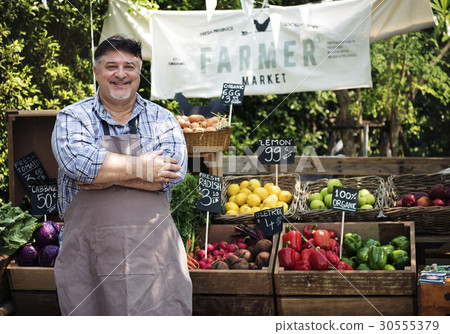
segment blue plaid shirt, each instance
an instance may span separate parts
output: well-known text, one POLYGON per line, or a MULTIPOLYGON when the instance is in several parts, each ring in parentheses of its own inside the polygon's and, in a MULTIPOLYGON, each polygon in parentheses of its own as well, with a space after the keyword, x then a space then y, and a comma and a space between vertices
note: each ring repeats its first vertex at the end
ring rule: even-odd
MULTIPOLYGON (((58 209, 60 217, 63 216, 70 203, 81 187, 75 184, 75 180, 90 183, 95 179, 106 156, 106 149, 101 147, 101 142, 103 131, 101 120, 108 122, 111 136, 131 133, 128 124, 124 125, 117 123, 105 109, 99 100, 98 93, 93 97, 89 97, 65 108, 58 113, 52 136, 52 149, 58 165, 58 209)), ((170 202, 170 189, 180 182, 185 177, 187 168, 187 156, 186 145, 183 133, 174 116, 167 110, 143 98, 138 93, 131 118, 136 118, 137 132, 141 139, 142 153, 158 150, 164 150, 163 155, 174 157, 182 167, 180 177, 168 183, 163 183, 163 189, 170 202)))

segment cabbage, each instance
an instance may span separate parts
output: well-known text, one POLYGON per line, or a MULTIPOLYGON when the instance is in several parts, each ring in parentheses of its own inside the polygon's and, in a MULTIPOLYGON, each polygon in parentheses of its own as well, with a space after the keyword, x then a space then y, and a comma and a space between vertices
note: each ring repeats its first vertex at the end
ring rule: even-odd
POLYGON ((58 237, 60 229, 59 225, 52 221, 47 221, 43 223, 41 227, 36 230, 35 239, 37 245, 41 247, 48 245, 58 245, 58 237))
POLYGON ((33 266, 38 265, 38 249, 39 249, 36 245, 30 244, 28 245, 22 246, 19 250, 17 254, 17 261, 19 265, 24 266, 33 266))
POLYGON ((55 245, 46 245, 39 251, 38 260, 40 266, 45 267, 53 267, 57 256, 59 252, 59 246, 55 245))

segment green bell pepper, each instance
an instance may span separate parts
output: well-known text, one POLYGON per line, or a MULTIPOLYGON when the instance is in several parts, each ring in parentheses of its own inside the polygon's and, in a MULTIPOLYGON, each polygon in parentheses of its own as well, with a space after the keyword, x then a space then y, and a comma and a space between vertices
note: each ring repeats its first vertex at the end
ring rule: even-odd
POLYGON ((345 262, 350 265, 353 269, 355 269, 357 265, 357 262, 356 262, 354 257, 349 258, 342 256, 340 260, 345 262))
POLYGON ((409 239, 405 236, 399 236, 391 240, 390 244, 394 246, 396 250, 405 250, 403 251, 409 252, 410 250, 410 243, 409 239))
POLYGON ((359 264, 363 263, 367 263, 369 258, 369 253, 370 247, 363 246, 358 250, 356 254, 356 258, 359 264))
POLYGON ((383 268, 383 270, 395 270, 395 267, 394 266, 390 264, 386 264, 383 268))
POLYGON ((355 255, 358 249, 362 247, 362 240, 361 236, 355 233, 346 233, 344 236, 343 245, 344 250, 345 249, 346 253, 350 255, 351 256, 355 255))
POLYGON ((364 247, 377 246, 381 246, 380 242, 377 240, 373 238, 366 238, 363 242, 362 246, 364 247))
POLYGON ((410 263, 410 257, 408 253, 406 251, 402 250, 396 250, 391 253, 391 255, 393 262, 393 266, 398 270, 403 270, 406 265, 407 267, 410 263))
POLYGON ((362 263, 355 269, 358 270, 371 270, 371 269, 366 263, 362 263))
POLYGON ((369 252, 369 267, 375 270, 381 270, 387 263, 387 252, 384 248, 375 246, 371 246, 369 252))
POLYGON ((390 255, 395 249, 395 247, 393 245, 389 244, 385 245, 380 246, 385 249, 387 251, 388 261, 389 264, 392 264, 392 260, 390 255))

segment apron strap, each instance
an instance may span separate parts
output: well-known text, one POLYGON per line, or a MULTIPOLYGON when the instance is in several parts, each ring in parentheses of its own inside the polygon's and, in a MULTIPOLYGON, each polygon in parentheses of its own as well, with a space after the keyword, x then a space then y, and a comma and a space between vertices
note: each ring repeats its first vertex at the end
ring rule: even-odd
MULTIPOLYGON (((137 134, 136 118, 132 118, 128 123, 128 125, 130 129, 130 134, 137 134)), ((102 119, 101 122, 103 129, 104 134, 105 136, 109 136, 110 134, 109 126, 107 122, 106 121, 102 119)))

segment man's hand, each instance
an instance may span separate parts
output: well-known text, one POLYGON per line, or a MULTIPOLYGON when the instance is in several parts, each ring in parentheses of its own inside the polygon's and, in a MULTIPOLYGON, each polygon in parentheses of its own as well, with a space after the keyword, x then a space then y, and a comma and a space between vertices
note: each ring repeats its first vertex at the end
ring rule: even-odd
POLYGON ((180 177, 182 175, 177 171, 181 170, 181 166, 177 164, 179 162, 174 158, 162 155, 163 151, 161 150, 159 151, 148 152, 137 157, 136 162, 135 170, 136 176, 144 180, 154 183, 165 182, 169 182, 176 178, 180 177))

